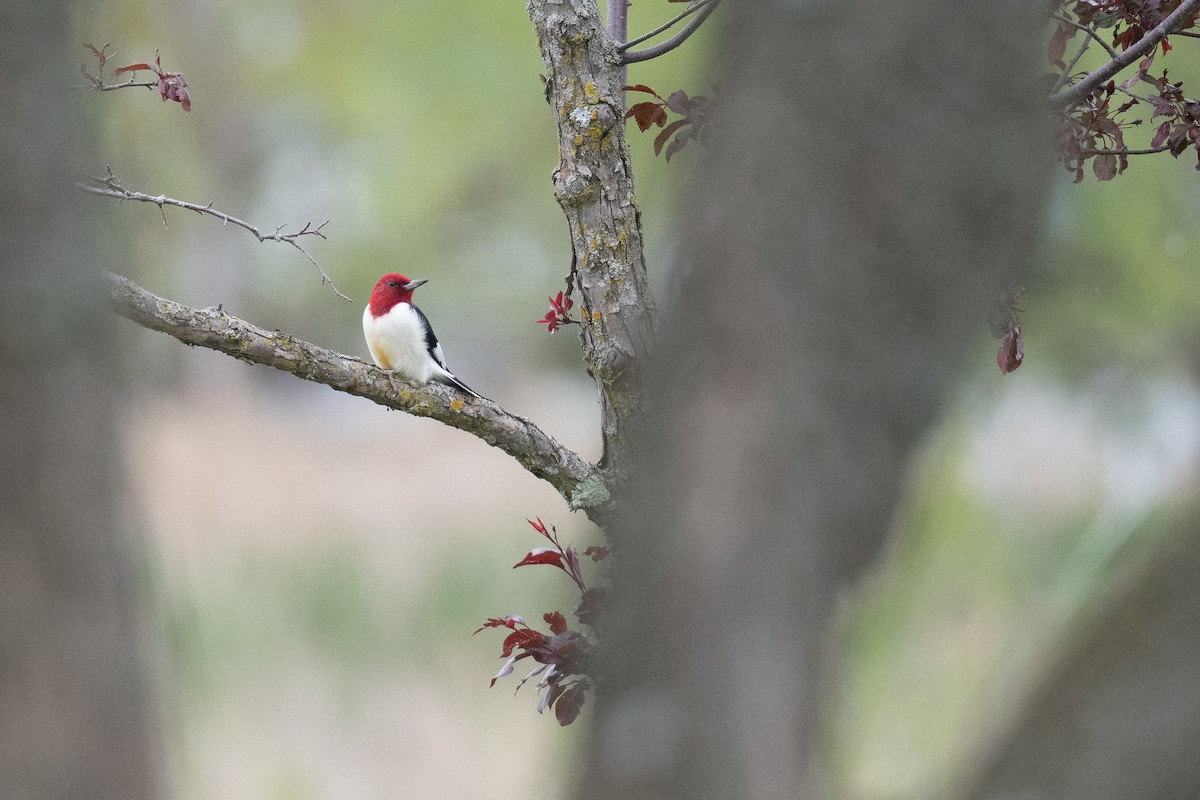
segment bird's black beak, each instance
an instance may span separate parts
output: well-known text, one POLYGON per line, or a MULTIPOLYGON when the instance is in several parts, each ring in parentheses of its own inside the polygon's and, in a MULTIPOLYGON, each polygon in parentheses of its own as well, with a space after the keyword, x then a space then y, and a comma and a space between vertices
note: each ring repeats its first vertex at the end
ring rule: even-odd
POLYGON ((411 291, 420 286, 426 283, 429 279, 414 279, 403 285, 402 288, 407 291, 411 291))

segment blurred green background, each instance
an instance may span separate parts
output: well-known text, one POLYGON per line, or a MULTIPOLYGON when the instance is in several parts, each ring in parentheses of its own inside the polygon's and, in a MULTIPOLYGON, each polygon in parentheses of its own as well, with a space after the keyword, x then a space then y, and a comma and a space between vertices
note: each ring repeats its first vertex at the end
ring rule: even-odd
MULTIPOLYGON (((523 519, 540 515, 582 547, 600 536, 547 486, 470 436, 123 324, 130 392, 124 407, 129 523, 144 536, 146 639, 157 670, 172 787, 182 799, 559 796, 576 776, 570 751, 580 732, 536 715, 532 684, 512 698, 515 679, 487 688, 500 663, 498 634, 469 635, 486 616, 570 609, 568 581, 549 570, 508 568, 538 541, 523 519)), ((592 459, 599 455, 597 403, 571 330, 549 337, 536 323, 570 265, 570 247, 549 179, 557 161, 552 118, 542 96, 540 56, 522 2, 151 2, 115 0, 79 5, 75 22, 81 63, 89 63, 82 43, 113 43, 116 65, 154 58, 186 76, 193 96, 190 116, 143 89, 80 95, 80 109, 100 140, 99 153, 81 153, 79 170, 98 175, 108 163, 126 187, 213 205, 267 229, 328 221, 328 240, 306 243, 353 304, 337 299, 300 253, 197 215, 139 204, 95 200, 93 224, 108 267, 189 306, 211 307, 364 358, 360 316, 371 285, 386 270, 431 279, 420 296, 458 376, 592 459)), ((994 731, 1070 630, 1161 537, 1171 512, 1194 498, 1200 431, 1196 370, 1200 180, 1190 163, 1134 158, 1130 172, 1108 185, 1056 176, 1041 274, 1023 300, 1027 364, 1006 378, 994 366, 995 341, 980 322, 977 365, 912 468, 909 496, 884 565, 845 610, 829 739, 845 797, 935 798, 994 731)), ((667 165, 650 152, 650 135, 630 136, 652 280, 664 290, 694 145, 667 165)), ((702 66, 716 39, 707 29, 679 52, 630 69, 630 82, 711 94, 702 66)), ((664 2, 639 2, 631 8, 631 32, 649 29, 675 11, 664 2)), ((1174 75, 1196 74, 1194 48, 1180 47, 1168 57, 1174 75)))

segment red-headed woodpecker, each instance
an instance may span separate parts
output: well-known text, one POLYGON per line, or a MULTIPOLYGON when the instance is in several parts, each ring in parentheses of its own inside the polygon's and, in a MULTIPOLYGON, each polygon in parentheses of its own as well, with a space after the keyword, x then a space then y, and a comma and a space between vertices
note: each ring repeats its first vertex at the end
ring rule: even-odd
POLYGON ((363 314, 364 335, 371 355, 377 365, 384 369, 391 370, 416 383, 424 383, 433 380, 448 384, 476 397, 483 397, 468 387, 447 369, 442 349, 424 313, 411 302, 414 289, 426 283, 427 279, 411 280, 402 274, 390 273, 382 276, 375 285, 368 305, 363 314))

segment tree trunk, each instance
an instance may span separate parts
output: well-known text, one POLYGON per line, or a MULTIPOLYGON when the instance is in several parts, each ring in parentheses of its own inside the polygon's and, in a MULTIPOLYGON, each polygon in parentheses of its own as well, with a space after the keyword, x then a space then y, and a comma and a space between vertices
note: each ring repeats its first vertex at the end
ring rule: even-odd
POLYGON ((1173 536, 1145 569, 1129 577, 1097 615, 1082 626, 1076 641, 1024 703, 1024 713, 993 745, 978 774, 968 778, 953 796, 978 800, 1002 800, 1006 798, 1087 798, 1091 800, 1191 800, 1200 796, 1200 586, 1200 539, 1196 535, 1196 513, 1181 519, 1173 536))
POLYGON ((632 171, 624 133, 621 70, 615 47, 603 30, 595 0, 530 0, 528 7, 547 68, 547 97, 557 121, 560 161, 554 173, 555 194, 568 220, 574 255, 571 277, 581 296, 580 318, 584 355, 600 395, 604 458, 602 462, 616 486, 624 482, 631 442, 625 427, 639 414, 643 402, 641 363, 649 351, 653 308, 646 281, 640 218, 633 191, 632 171))
POLYGON ((721 116, 687 209, 685 248, 675 266, 681 285, 662 321, 660 350, 647 379, 656 403, 636 442, 636 498, 616 531, 613 597, 587 776, 579 794, 589 798, 804 798, 821 796, 818 675, 832 657, 822 649, 837 593, 876 555, 889 526, 906 463, 968 358, 986 358, 987 307, 997 291, 1021 281, 1036 236, 1049 168, 1038 118, 1035 52, 1040 30, 1030 8, 1018 3, 961 4, 942 0, 843 3, 763 1, 722 6, 729 19, 718 64, 721 116))
POLYGON ((67 49, 68 2, 7 3, 0 43, 6 79, 0 83, 0 161, 8 172, 0 185, 0 257, 5 279, 0 301, 0 435, 5 455, 0 483, 0 797, 18 800, 46 799, 135 800, 160 796, 146 685, 138 640, 130 541, 119 532, 115 500, 120 472, 114 421, 113 317, 106 309, 94 258, 85 244, 90 233, 78 212, 71 168, 76 167, 78 114, 65 88, 81 81, 71 68, 86 53, 76 44, 67 49))

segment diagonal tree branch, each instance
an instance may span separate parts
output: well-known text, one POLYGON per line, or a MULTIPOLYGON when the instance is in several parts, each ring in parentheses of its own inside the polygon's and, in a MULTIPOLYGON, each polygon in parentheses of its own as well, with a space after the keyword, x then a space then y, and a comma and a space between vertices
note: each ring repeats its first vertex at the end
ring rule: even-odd
MULTIPOLYGON (((667 28, 693 11, 700 10, 692 20, 672 37, 656 45, 640 50, 630 50, 621 48, 621 63, 628 64, 649 60, 662 55, 675 49, 685 42, 689 37, 697 31, 722 0, 707 0, 707 2, 699 3, 691 9, 668 23, 667 28)), ((623 47, 631 46, 632 42, 623 47)))
POLYGON ((118 314, 146 328, 170 335, 184 343, 210 348, 250 363, 262 364, 413 415, 433 419, 472 434, 512 456, 532 474, 552 484, 575 510, 583 510, 595 523, 603 525, 608 515, 609 493, 599 470, 524 418, 507 412, 491 401, 470 398, 439 384, 415 385, 359 359, 335 352, 275 331, 268 331, 217 309, 195 309, 155 295, 122 276, 106 272, 112 306, 118 314))
POLYGON ((1103 83, 1140 58, 1148 54, 1200 7, 1200 0, 1184 0, 1179 6, 1156 26, 1145 34, 1138 42, 1090 74, 1080 82, 1066 88, 1051 96, 1048 101, 1050 106, 1057 109, 1068 109, 1076 105, 1103 83))
POLYGON ((289 233, 283 233, 284 226, 280 226, 270 233, 263 233, 257 226, 214 208, 211 202, 205 205, 179 200, 163 195, 155 195, 126 189, 118 183, 110 167, 106 178, 88 176, 96 185, 77 183, 77 187, 85 192, 119 200, 130 200, 158 205, 165 227, 167 223, 164 207, 169 205, 193 211, 202 215, 208 215, 221 220, 223 224, 232 224, 246 230, 256 237, 259 242, 278 241, 291 245, 304 255, 320 274, 323 283, 327 283, 336 294, 344 300, 351 301, 349 297, 340 291, 332 279, 315 259, 297 240, 304 236, 316 236, 322 239, 326 238, 322 230, 328 221, 315 226, 306 222, 301 230, 289 233))

